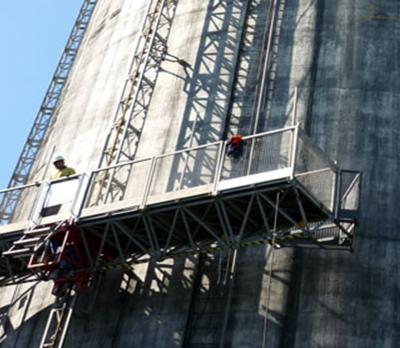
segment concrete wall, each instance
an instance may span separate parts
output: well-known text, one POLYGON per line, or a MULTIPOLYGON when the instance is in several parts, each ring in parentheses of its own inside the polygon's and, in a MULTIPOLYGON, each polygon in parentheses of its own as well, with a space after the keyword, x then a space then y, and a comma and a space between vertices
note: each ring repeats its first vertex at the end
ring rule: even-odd
MULTIPOLYGON (((298 119, 312 138, 344 168, 363 170, 362 217, 353 253, 320 251, 248 249, 239 251, 235 278, 231 282, 221 283, 226 255, 211 257, 205 260, 194 258, 168 260, 163 264, 138 266, 124 276, 116 270, 106 274, 94 303, 86 294, 79 298, 66 346, 143 347, 181 347, 186 339, 187 346, 195 346, 195 332, 207 321, 206 332, 199 338, 202 344, 219 343, 222 324, 227 317, 224 347, 398 347, 399 300, 397 229, 399 219, 397 211, 399 157, 398 140, 400 125, 396 115, 399 105, 399 54, 400 6, 397 0, 281 0, 274 46, 273 67, 269 76, 267 98, 259 129, 271 129, 291 123, 295 86, 299 90, 298 119), (218 303, 229 306, 228 316, 218 307, 218 303), (189 317, 190 299, 197 303, 189 317)), ((191 64, 187 69, 174 62, 165 62, 160 73, 139 150, 139 156, 151 155, 188 146, 190 135, 194 130, 193 146, 217 140, 223 136, 226 117, 230 115, 228 132, 249 131, 260 51, 268 2, 263 0, 244 1, 180 0, 170 37, 169 52, 191 64), (249 19, 244 17, 245 10, 249 10, 249 19)), ((100 0, 57 117, 38 161, 35 175, 40 176, 53 145, 66 154, 69 164, 81 171, 96 168, 100 150, 123 84, 134 40, 146 1, 100 0)), ((1 344, 5 347, 34 347, 40 338, 52 298, 49 283, 0 289, 1 344)))
MULTIPOLYGON (((135 40, 139 29, 146 1, 100 1, 96 8, 79 53, 57 113, 35 166, 34 177, 41 178, 54 146, 56 152, 62 153, 67 159, 67 164, 77 169, 78 172, 88 171, 97 167, 102 147, 119 99, 133 53, 135 40)), ((48 176, 54 169, 50 168, 48 176)))
POLYGON ((280 324, 284 331, 280 345, 287 347, 396 347, 398 336, 398 296, 399 282, 393 274, 398 267, 397 229, 398 223, 396 204, 399 194, 397 174, 399 163, 397 139, 399 126, 397 115, 400 88, 397 77, 399 69, 398 56, 399 5, 397 1, 291 1, 286 2, 282 33, 276 63, 276 71, 271 109, 264 127, 269 128, 283 125, 289 121, 294 87, 299 87, 299 119, 313 140, 344 168, 363 170, 363 183, 361 221, 352 254, 297 250, 293 256, 289 293, 286 299, 289 306, 280 324))
MULTIPOLYGON (((399 219, 396 209, 399 192, 397 174, 399 167, 398 137, 399 123, 397 115, 400 87, 397 77, 399 72, 398 36, 400 7, 397 1, 359 1, 326 1, 308 2, 312 9, 314 27, 309 74, 306 69, 297 78, 303 92, 304 108, 304 124, 311 137, 343 167, 363 171, 363 182, 361 222, 353 254, 314 252, 298 252, 295 259, 298 264, 296 272, 297 286, 292 289, 292 296, 296 299, 290 313, 291 321, 289 345, 301 347, 396 347, 398 337, 398 295, 399 283, 394 273, 398 266, 397 228, 399 219)), ((299 8, 297 14, 305 11, 299 8)))

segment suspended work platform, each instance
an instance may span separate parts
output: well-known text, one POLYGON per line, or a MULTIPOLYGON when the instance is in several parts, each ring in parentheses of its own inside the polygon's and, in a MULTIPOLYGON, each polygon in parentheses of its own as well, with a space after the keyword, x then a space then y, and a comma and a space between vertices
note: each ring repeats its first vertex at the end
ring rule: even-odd
POLYGON ((115 267, 122 267, 151 259, 160 260, 168 257, 269 243, 276 248, 297 247, 350 250, 354 235, 358 217, 361 176, 358 172, 341 170, 316 147, 297 125, 243 138, 240 155, 232 157, 226 153, 227 142, 222 141, 149 158, 127 162, 56 181, 21 187, 2 191, 3 197, 20 189, 21 200, 10 222, 0 227, 0 246, 2 250, 0 261, 0 275, 5 283, 33 274, 40 274, 53 269, 32 265, 32 261, 38 259, 38 250, 43 251, 56 237, 59 255, 65 255, 65 247, 75 248, 80 257, 79 267, 93 271, 115 267))

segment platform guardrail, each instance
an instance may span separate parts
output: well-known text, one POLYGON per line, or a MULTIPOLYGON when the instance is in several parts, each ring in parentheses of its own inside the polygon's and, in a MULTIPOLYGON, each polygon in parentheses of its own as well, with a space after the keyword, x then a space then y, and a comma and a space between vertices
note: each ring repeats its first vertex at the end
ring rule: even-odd
MULTIPOLYGON (((68 213, 74 218, 125 209, 140 209, 146 206, 206 194, 217 194, 222 191, 244 186, 279 180, 295 180, 330 212, 334 212, 336 205, 338 168, 301 130, 299 126, 295 126, 243 137, 241 155, 234 159, 226 153, 227 141, 221 141, 143 159, 126 162, 92 171, 90 174, 82 174, 72 178, 52 182, 48 181, 0 191, 0 199, 16 190, 23 190, 21 201, 14 213, 12 223, 33 220, 40 213, 51 189, 63 182, 77 181, 72 201, 68 200, 68 213), (126 178, 128 173, 129 179, 122 189, 113 190, 113 185, 118 185, 118 176, 126 178), (39 203, 39 208, 33 208, 39 203)), ((347 206, 352 203, 354 194, 349 193, 340 206, 347 206)), ((65 209, 60 208, 65 214, 65 209)), ((57 214, 52 218, 57 219, 57 214)))

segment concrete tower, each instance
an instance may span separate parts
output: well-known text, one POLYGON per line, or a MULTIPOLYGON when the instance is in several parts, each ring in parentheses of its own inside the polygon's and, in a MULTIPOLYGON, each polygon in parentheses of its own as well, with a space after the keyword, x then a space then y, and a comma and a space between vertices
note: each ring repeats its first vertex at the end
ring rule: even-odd
MULTIPOLYGON (((270 245, 234 248, 165 258, 149 257, 146 261, 104 271, 97 278, 90 292, 78 295, 64 343, 64 347, 270 347, 397 347, 399 335, 398 265, 397 230, 399 219, 396 202, 400 194, 397 176, 400 162, 397 140, 400 126, 397 116, 400 89, 398 41, 400 26, 400 5, 397 0, 153 0, 91 0, 95 6, 59 99, 27 180, 34 183, 51 174, 47 164, 55 153, 61 153, 80 174, 134 159, 142 159, 226 140, 233 134, 249 135, 289 127, 298 122, 305 133, 342 168, 363 172, 359 225, 352 252, 320 249, 287 248, 275 249, 270 245), (132 71, 138 52, 146 52, 147 41, 140 41, 144 33, 159 48, 153 52, 144 74, 141 104, 131 114, 138 117, 131 128, 118 117, 132 110, 132 90, 138 90, 132 71), (157 2, 163 11, 159 17, 150 17, 150 30, 159 21, 158 32, 142 30, 149 8, 156 14, 157 2)), ((155 163, 153 167, 94 172, 87 209, 96 209, 99 221, 107 219, 108 207, 102 210, 95 202, 112 200, 114 212, 125 209, 127 202, 103 196, 104 183, 116 184, 117 180, 127 180, 124 193, 138 210, 142 202, 134 200, 144 192, 152 194, 153 203, 158 203, 161 187, 187 186, 194 191, 199 182, 209 184, 210 168, 217 167, 216 148, 207 148, 192 158, 191 154, 155 163), (182 166, 196 174, 188 180, 179 176, 169 176, 167 169, 182 166), (147 173, 155 173, 153 186, 146 187, 147 173)), ((54 298, 51 281, 37 281, 0 287, 0 347, 39 347, 54 298)), ((203 222, 183 208, 182 229, 194 229, 203 222)), ((19 203, 16 214, 24 214, 34 200, 26 199, 19 203)), ((103 224, 91 229, 88 222, 83 231, 98 236, 103 224)), ((163 230, 167 234, 175 228, 172 218, 163 230)), ((143 228, 152 231, 148 218, 143 218, 143 228)), ((238 199, 238 217, 246 209, 238 199)), ((287 151, 282 139, 279 151, 287 151)), ((120 248, 117 238, 109 243, 120 248)), ((144 243, 139 237, 130 243, 144 243)), ((246 219, 257 219, 251 212, 246 219)), ((275 148, 272 142, 266 150, 275 148)), ((259 157, 268 156, 265 150, 259 157)))

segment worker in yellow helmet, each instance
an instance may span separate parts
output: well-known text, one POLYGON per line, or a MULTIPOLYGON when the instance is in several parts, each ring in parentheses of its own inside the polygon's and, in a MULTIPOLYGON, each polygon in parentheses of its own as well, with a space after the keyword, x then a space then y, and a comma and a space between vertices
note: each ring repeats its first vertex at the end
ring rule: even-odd
POLYGON ((57 170, 50 178, 50 180, 60 179, 58 178, 67 177, 76 174, 76 171, 72 168, 66 166, 64 157, 62 155, 58 155, 54 157, 53 162, 53 163, 57 170))

